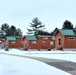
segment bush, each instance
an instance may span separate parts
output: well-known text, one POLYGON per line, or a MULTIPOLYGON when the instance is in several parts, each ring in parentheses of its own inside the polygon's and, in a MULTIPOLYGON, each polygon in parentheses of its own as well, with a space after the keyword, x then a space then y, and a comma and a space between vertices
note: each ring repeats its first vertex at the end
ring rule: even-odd
POLYGON ((3 47, 2 45, 1 49, 5 48, 3 47))
POLYGON ((49 49, 48 47, 48 51, 51 51, 50 47, 49 49))
POLYGON ((37 50, 40 51, 40 49, 37 50))
POLYGON ((5 51, 9 51, 9 48, 5 48, 5 51))

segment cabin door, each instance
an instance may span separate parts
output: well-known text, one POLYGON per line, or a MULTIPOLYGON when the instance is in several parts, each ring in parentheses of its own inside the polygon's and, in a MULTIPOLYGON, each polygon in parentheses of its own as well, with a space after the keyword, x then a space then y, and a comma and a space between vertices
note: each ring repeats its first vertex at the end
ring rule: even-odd
POLYGON ((27 42, 25 42, 23 43, 24 49, 27 49, 27 42))

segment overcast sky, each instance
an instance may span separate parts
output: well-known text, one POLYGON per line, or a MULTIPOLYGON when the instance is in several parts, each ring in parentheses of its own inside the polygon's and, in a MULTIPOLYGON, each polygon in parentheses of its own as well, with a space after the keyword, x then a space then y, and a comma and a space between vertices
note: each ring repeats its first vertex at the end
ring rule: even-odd
POLYGON ((3 23, 7 23, 11 26, 12 25, 16 26, 16 28, 20 28, 22 31, 24 36, 25 34, 26 36, 27 28, 29 28, 29 24, 33 18, 38 17, 42 23, 46 26, 46 30, 50 32, 56 28, 57 27, 60 29, 61 28, 64 21, 67 20, 71 21, 74 25, 75 27, 76 23, 76 0, 0 0, 0 25, 5 24, 3 23))

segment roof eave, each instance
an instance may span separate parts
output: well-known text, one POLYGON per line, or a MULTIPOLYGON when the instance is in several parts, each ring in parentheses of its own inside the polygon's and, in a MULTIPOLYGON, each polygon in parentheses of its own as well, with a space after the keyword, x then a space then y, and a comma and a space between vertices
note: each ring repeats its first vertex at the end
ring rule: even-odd
POLYGON ((63 35, 66 36, 76 36, 76 35, 63 35))

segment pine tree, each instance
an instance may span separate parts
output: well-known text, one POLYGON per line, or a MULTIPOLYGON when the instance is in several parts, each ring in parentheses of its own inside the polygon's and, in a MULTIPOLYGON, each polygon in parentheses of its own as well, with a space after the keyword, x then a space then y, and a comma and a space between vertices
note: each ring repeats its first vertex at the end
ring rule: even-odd
POLYGON ((26 29, 29 31, 26 33, 30 34, 39 35, 38 31, 40 30, 44 30, 42 29, 46 26, 44 25, 43 25, 41 21, 37 18, 37 17, 33 19, 32 22, 32 24, 31 22, 29 26, 33 29, 26 29))
POLYGON ((73 29, 73 25, 70 21, 66 20, 63 24, 62 30, 63 29, 73 29))
POLYGON ((10 26, 6 23, 5 23, 1 25, 1 30, 5 32, 6 34, 6 36, 22 36, 22 31, 18 28, 17 30, 16 27, 13 25, 9 27, 10 26))

